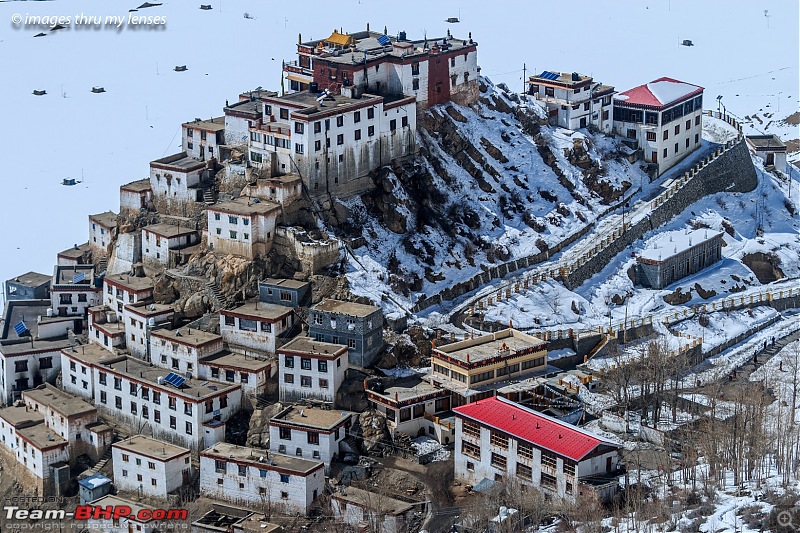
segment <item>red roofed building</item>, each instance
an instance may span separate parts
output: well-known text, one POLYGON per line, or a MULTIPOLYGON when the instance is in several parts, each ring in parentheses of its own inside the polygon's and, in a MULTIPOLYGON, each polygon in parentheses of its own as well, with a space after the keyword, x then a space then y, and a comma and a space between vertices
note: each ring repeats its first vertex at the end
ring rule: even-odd
POLYGON ((564 498, 573 499, 589 490, 594 491, 602 500, 612 496, 617 489, 620 446, 585 430, 545 415, 501 397, 493 397, 456 408, 455 477, 474 486, 514 480, 525 485, 538 487, 544 492, 564 498))
POLYGON ((631 89, 615 96, 614 103, 613 129, 616 134, 622 136, 628 145, 641 151, 644 160, 657 166, 658 174, 662 173, 700 146, 702 131, 702 103, 703 87, 666 77, 662 77, 646 84, 631 89))

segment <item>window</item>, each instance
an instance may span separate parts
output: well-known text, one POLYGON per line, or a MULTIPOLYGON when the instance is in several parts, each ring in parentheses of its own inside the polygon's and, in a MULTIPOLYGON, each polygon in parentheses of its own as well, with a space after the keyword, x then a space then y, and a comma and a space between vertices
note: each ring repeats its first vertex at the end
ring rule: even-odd
POLYGON ((285 108, 280 108, 279 113, 280 118, 285 120, 289 118, 289 110, 285 108))
POLYGON ((153 403, 156 404, 160 404, 160 400, 161 394, 159 391, 153 391, 153 403))
POLYGON ((495 378, 493 370, 488 371, 476 374, 470 377, 470 383, 472 384, 481 382, 489 380, 495 378))
POLYGON ((407 127, 408 125, 408 118, 407 116, 403 116, 401 119, 401 126, 403 127, 407 127))
POLYGON ((218 473, 225 473, 227 465, 225 461, 217 460, 215 460, 215 472, 218 473))
POLYGON ((412 81, 412 90, 419 90, 419 79, 415 78, 412 81))
POLYGON ((281 427, 279 429, 279 438, 282 440, 291 440, 291 428, 281 427))
POLYGON ((374 119, 374 108, 369 108, 367 111, 367 118, 370 119, 374 119))
POLYGON ((235 380, 235 371, 231 370, 226 370, 226 381, 229 382, 234 382, 235 380))
POLYGON ((130 456, 127 454, 122 454, 122 461, 125 462, 129 462, 130 460, 130 456))
POLYGON ((506 470, 507 466, 507 458, 499 454, 493 452, 491 455, 491 465, 496 468, 503 470, 506 470))
POLYGON ((690 140, 688 137, 685 141, 685 147, 688 148, 689 148, 690 144, 690 140))
POLYGON ((679 146, 678 143, 675 143, 674 146, 674 153, 677 154, 679 150, 679 146))
POLYGON ((419 75, 419 62, 413 62, 411 66, 411 71, 412 75, 419 75))
POLYGON ((698 144, 699 142, 699 134, 695 134, 695 144, 698 144))
POLYGON ((354 139, 357 141, 361 139, 361 131, 360 129, 356 129, 354 133, 354 139))
POLYGON ((516 475, 522 479, 530 481, 532 480, 532 468, 529 466, 521 463, 517 463, 516 470, 516 475))
POLYGON ((315 151, 320 151, 321 149, 321 142, 320 140, 316 140, 315 143, 315 151))
POLYGON ((130 410, 132 415, 137 415, 138 413, 137 405, 135 402, 131 402, 130 406, 130 410))
POLYGON ((168 400, 168 408, 171 410, 176 410, 176 404, 177 406, 176 398, 169 395, 168 400))
POLYGON ((688 131, 691 127, 691 120, 687 120, 685 124, 685 130, 688 131))
POLYGON ((308 388, 312 387, 312 380, 310 376, 301 376, 301 387, 305 387, 308 388))
POLYGON ((287 384, 293 384, 294 382, 294 375, 292 374, 285 374, 284 377, 284 382, 287 384))
POLYGON ((321 122, 318 121, 314 123, 314 133, 320 133, 321 131, 321 122))
POLYGON ((326 379, 320 379, 319 382, 319 387, 322 389, 328 389, 329 387, 329 381, 326 379))
POLYGON ((151 461, 148 461, 148 468, 152 470, 155 470, 156 466, 155 467, 155 462, 151 461))
POLYGON ((228 408, 227 407, 228 403, 227 400, 227 396, 224 396, 220 397, 220 409, 228 408))
POLYGON ((541 486, 553 490, 556 488, 556 478, 550 474, 541 473, 541 486))
POLYGON ((348 339, 348 348, 355 349, 356 347, 356 340, 354 339, 348 339))
POLYGON ((175 429, 177 428, 176 417, 174 416, 170 416, 169 422, 169 426, 171 429, 175 429))
POLYGON ((248 373, 240 372, 240 377, 241 383, 248 383, 249 379, 249 375, 248 373))
POLYGON ((668 150, 669 149, 665 148, 663 150, 663 157, 666 158, 668 157, 668 150))
POLYGON ((361 119, 361 115, 360 111, 355 111, 353 117, 354 115, 354 123, 359 123, 361 119))
POLYGON ((145 419, 149 419, 149 407, 145 405, 143 405, 142 408, 142 417, 145 419))
POLYGON ((327 361, 322 360, 318 360, 318 371, 321 372, 326 373, 328 370, 327 365, 328 367, 327 361))
POLYGON ((304 152, 304 145, 302 144, 296 143, 295 146, 295 153, 299 154, 303 154, 304 152))
POLYGON ((336 123, 337 127, 342 127, 344 122, 344 118, 343 115, 341 115, 336 118, 336 123))
POLYGON ((160 424, 161 422, 161 415, 159 410, 154 410, 154 422, 160 424))
POLYGON ((557 464, 557 459, 555 455, 545 452, 541 452, 541 464, 542 468, 547 468, 551 469, 555 471, 557 464))
POLYGON ((464 72, 463 76, 464 78, 464 83, 467 83, 469 80, 469 74, 468 72, 464 72))
POLYGON ((391 121, 390 119, 390 131, 392 131, 396 130, 396 119, 392 119, 391 121))
POLYGON ((344 143, 344 135, 342 134, 338 134, 337 137, 337 145, 343 145, 344 143))
POLYGON ((28 370, 28 363, 27 359, 22 361, 16 361, 15 364, 15 372, 24 372, 28 370))
POLYGON ((319 443, 319 433, 313 432, 308 432, 307 435, 307 442, 310 444, 318 445, 319 443))
POLYGON ((669 132, 666 128, 663 132, 663 140, 667 140, 669 136, 669 132))
POLYGON ((122 470, 122 476, 124 477, 128 477, 128 471, 126 470, 122 470))
POLYGON ((187 402, 184 402, 184 413, 187 415, 191 416, 192 414, 192 404, 187 402))
POLYGON ((119 396, 115 396, 115 408, 119 410, 123 409, 122 408, 122 398, 119 396))
POLYGON ((701 117, 698 115, 699 116, 695 117, 695 126, 696 126, 700 125, 701 117))
POLYGON ((105 391, 101 391, 100 394, 100 401, 102 404, 106 404, 107 402, 107 395, 105 391))
POLYGON ((469 461, 468 460, 466 464, 466 468, 469 472, 470 471, 474 472, 474 463, 469 461))
POLYGON ((39 361, 39 368, 42 369, 49 369, 53 367, 52 364, 52 357, 42 357, 39 361))
POLYGON ((287 355, 285 356, 284 357, 284 364, 285 368, 294 368, 294 357, 292 356, 287 355))
MULTIPOLYGON (((280 478, 281 483, 289 483, 290 479, 290 475, 286 474, 282 474, 281 473, 280 478)), ((286 493, 282 493, 282 495, 284 494, 286 493)))
POLYGON ((237 232, 232 230, 229 230, 229 234, 231 239, 237 239, 237 232))
POLYGON ((635 139, 637 138, 636 129, 630 128, 628 129, 627 130, 627 138, 630 139, 635 139))
POLYGON ((680 132, 680 125, 678 124, 676 125, 675 126, 675 135, 678 135, 680 132))
POLYGON ((233 216, 229 216, 229 223, 234 224, 238 224, 238 217, 233 216))
POLYGON ((566 463, 566 461, 563 465, 563 471, 565 475, 571 476, 575 476, 576 469, 576 465, 573 463, 566 463))
POLYGON ((480 447, 472 443, 466 441, 462 441, 462 450, 461 450, 463 454, 476 459, 480 461, 480 447))
POLYGON ((225 325, 228 326, 235 326, 235 317, 227 315, 225 315, 225 325))
POLYGON ((499 448, 507 449, 508 447, 509 438, 504 435, 494 431, 491 432, 490 441, 492 446, 501 447, 499 448))
POLYGON ((294 128, 295 133, 302 134, 304 133, 304 124, 301 122, 295 122, 295 130, 294 128))
POLYGON ((309 358, 301 358, 301 369, 304 370, 311 370, 311 359, 309 358))
POLYGON ((649 132, 648 130, 647 135, 647 141, 654 142, 656 141, 656 133, 654 132, 649 132))

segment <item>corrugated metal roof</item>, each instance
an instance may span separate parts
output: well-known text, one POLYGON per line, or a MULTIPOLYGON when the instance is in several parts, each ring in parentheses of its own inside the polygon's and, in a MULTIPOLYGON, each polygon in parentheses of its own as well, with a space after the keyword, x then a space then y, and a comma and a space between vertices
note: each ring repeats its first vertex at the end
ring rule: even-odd
POLYGON ((626 104, 634 104, 658 107, 664 106, 690 95, 699 94, 703 91, 702 87, 666 77, 662 77, 651 82, 631 89, 620 94, 617 99, 622 101, 626 104))
POLYGON ((348 46, 352 44, 353 39, 350 35, 344 34, 334 31, 329 38, 325 39, 325 43, 331 43, 335 45, 344 46, 348 46))
POLYGON ((617 444, 607 441, 589 432, 547 416, 505 399, 494 397, 455 408, 454 411, 458 414, 531 443, 560 455, 576 461, 580 460, 601 444, 618 447, 617 444))

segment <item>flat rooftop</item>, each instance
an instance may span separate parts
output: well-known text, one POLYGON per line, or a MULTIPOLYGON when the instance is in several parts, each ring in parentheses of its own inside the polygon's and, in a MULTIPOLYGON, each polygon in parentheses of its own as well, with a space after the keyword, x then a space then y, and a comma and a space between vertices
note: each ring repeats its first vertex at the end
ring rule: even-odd
POLYGON ((7 280, 7 282, 11 282, 20 285, 32 288, 36 288, 43 285, 51 283, 52 276, 31 271, 31 272, 26 273, 7 280))
POLYGON ((58 253, 59 257, 67 258, 78 259, 91 252, 90 244, 87 242, 79 245, 76 244, 69 248, 58 253))
MULTIPOLYGON (((389 56, 404 58, 415 55, 424 55, 432 52, 434 46, 441 48, 446 47, 443 51, 449 52, 461 50, 477 44, 468 40, 451 37, 439 37, 398 42, 395 37, 390 36, 388 45, 383 45, 377 40, 384 35, 373 32, 359 32, 350 35, 355 39, 356 52, 347 49, 338 51, 337 56, 332 48, 324 49, 322 53, 315 56, 330 62, 349 65, 364 63, 364 52, 367 51, 367 63, 389 56), (394 42, 399 45, 400 49, 394 48, 394 42)), ((309 46, 315 46, 321 42, 325 43, 329 38, 302 44, 309 46)))
POLYGON ((225 116, 217 117, 206 120, 200 119, 195 119, 194 121, 183 123, 183 127, 195 128, 199 130, 210 131, 216 132, 224 130, 225 126, 225 116))
MULTIPOLYGON (((131 512, 131 516, 137 516, 143 510, 154 510, 154 508, 145 504, 126 499, 115 495, 106 495, 90 503, 95 506, 106 508, 107 506, 118 507, 129 507, 131 512)), ((144 523, 150 522, 152 520, 142 520, 134 519, 135 522, 144 523)))
POLYGON ((94 271, 95 269, 93 265, 77 265, 73 266, 55 266, 52 281, 52 285, 74 285, 83 290, 92 288, 92 283, 94 280, 94 271), (74 283, 75 276, 83 273, 84 279, 78 283, 74 283))
POLYGON ((194 346, 200 346, 210 343, 222 341, 222 337, 216 334, 207 332, 196 328, 190 328, 184 327, 171 330, 167 329, 159 329, 151 331, 151 336, 185 345, 194 346))
POLYGON ((138 292, 154 288, 154 282, 151 278, 146 276, 140 277, 132 276, 125 274, 115 274, 104 278, 105 282, 116 287, 125 289, 129 292, 138 292))
POLYGON ((552 82, 558 84, 571 85, 580 84, 592 80, 592 77, 572 72, 544 71, 540 74, 535 76, 530 76, 529 81, 533 82, 542 83, 552 82))
POLYGON ((46 406, 66 417, 78 416, 84 414, 96 412, 96 408, 81 398, 72 395, 48 383, 33 389, 22 392, 22 396, 42 405, 46 406))
MULTIPOLYGON (((284 105, 301 109, 294 109, 291 115, 299 115, 306 116, 310 118, 319 113, 323 113, 331 111, 344 112, 351 108, 377 104, 384 99, 380 96, 365 94, 358 98, 353 98, 342 95, 332 95, 319 102, 317 94, 306 91, 291 93, 283 96, 268 99, 267 102, 277 105, 284 105)), ((363 53, 359 53, 361 57, 363 63, 363 53)))
POLYGON ((691 248, 707 241, 721 236, 723 232, 713 231, 703 228, 694 230, 679 230, 659 233, 658 235, 647 242, 646 248, 637 254, 637 258, 657 262, 666 260, 691 248))
MULTIPOLYGON (((263 111, 263 102, 256 100, 245 100, 230 104, 223 109, 226 115, 230 113, 240 113, 250 115, 254 117, 258 117, 262 115, 263 111)), ((278 94, 276 93, 269 96, 275 96, 278 94)))
POLYGON ((306 474, 311 472, 323 466, 322 462, 274 453, 263 450, 234 445, 229 443, 217 443, 212 447, 202 451, 201 455, 227 460, 229 459, 252 463, 261 468, 270 469, 270 467, 279 468, 306 474))
POLYGON ((360 507, 369 509, 373 513, 377 504, 381 513, 392 515, 396 515, 405 513, 413 509, 414 505, 406 502, 383 495, 377 501, 374 493, 353 486, 349 486, 334 492, 331 497, 334 499, 346 502, 360 507))
POLYGON ((320 429, 332 429, 346 420, 356 413, 333 409, 323 409, 292 406, 285 409, 272 418, 271 421, 284 422, 299 426, 320 429))
POLYGON ((81 362, 87 365, 92 365, 103 364, 123 360, 125 356, 113 353, 96 343, 90 342, 91 343, 76 346, 68 347, 61 350, 68 357, 81 362))
POLYGON ((106 228, 113 228, 117 227, 117 214, 111 211, 107 211, 99 214, 89 215, 89 220, 98 224, 106 228))
POLYGON ((291 279, 286 279, 268 278, 260 282, 261 284, 269 286, 276 287, 294 289, 299 289, 305 287, 310 286, 310 283, 291 279))
POLYGON ((169 313, 170 311, 174 312, 174 308, 172 305, 164 304, 160 304, 149 302, 135 302, 137 303, 125 305, 125 309, 140 316, 145 317, 154 316, 169 313))
POLYGON ((785 143, 776 135, 748 135, 746 138, 748 143, 758 149, 771 149, 777 151, 785 151, 786 147, 785 143))
POLYGON ((138 180, 122 185, 119 189, 131 192, 143 192, 147 191, 152 190, 149 178, 138 180))
POLYGON ((228 214, 248 216, 255 215, 266 215, 281 209, 280 205, 271 201, 240 197, 229 201, 218 203, 208 207, 208 211, 213 212, 219 212, 228 214))
POLYGON ((5 302, 2 325, 2 332, 0 339, 12 341, 17 340, 23 340, 30 341, 31 337, 35 338, 38 333, 38 317, 47 315, 47 309, 52 307, 51 301, 49 300, 9 300, 5 302), (17 334, 14 328, 19 322, 24 322, 30 332, 30 335, 26 334, 22 337, 17 334))
POLYGON ((427 397, 433 395, 441 394, 442 396, 449 395, 449 391, 423 380, 421 375, 417 375, 397 380, 390 386, 383 388, 383 392, 379 392, 373 389, 368 390, 373 394, 380 396, 390 401, 400 403, 418 398, 427 397))
POLYGON ((0 417, 12 426, 14 427, 27 424, 31 425, 43 423, 44 421, 44 417, 41 413, 29 409, 25 406, 10 406, 8 407, 0 408, 0 417))
POLYGON ((255 358, 226 350, 205 358, 200 361, 200 364, 205 364, 225 368, 231 368, 249 370, 256 372, 263 370, 270 367, 275 362, 262 359, 255 358))
POLYGON ((113 443, 113 447, 165 461, 191 453, 189 449, 185 448, 153 438, 143 435, 136 435, 121 441, 113 443))
POLYGON ((172 225, 170 224, 160 223, 158 224, 154 224, 143 227, 142 230, 167 238, 181 236, 183 235, 196 234, 196 230, 191 228, 172 225))
POLYGON ((198 169, 206 166, 206 163, 190 156, 185 151, 155 160, 150 162, 151 166, 156 165, 165 166, 179 170, 184 172, 198 169))
POLYGON ((297 336, 277 350, 282 353, 289 351, 299 353, 320 354, 331 355, 341 352, 343 353, 348 350, 346 345, 335 344, 331 343, 316 341, 314 338, 306 336, 297 336))
POLYGON ((330 299, 326 299, 311 307, 311 309, 319 311, 334 313, 357 317, 365 317, 377 311, 381 311, 381 307, 356 303, 330 299))
POLYGON ((546 342, 535 337, 513 329, 506 329, 495 333, 461 341, 434 348, 434 354, 438 353, 458 360, 463 362, 474 363, 494 357, 512 356, 523 350, 530 349, 536 351, 546 349, 546 342))
POLYGON ((68 444, 66 440, 53 430, 49 428, 43 423, 31 426, 17 429, 17 434, 27 439, 37 447, 43 449, 58 445, 68 444))
POLYGON ((161 368, 155 367, 139 359, 131 357, 123 357, 112 363, 99 363, 98 366, 107 368, 111 371, 131 377, 139 381, 148 382, 150 386, 163 390, 173 390, 178 393, 200 401, 207 397, 240 388, 240 385, 203 380, 194 378, 188 379, 178 388, 166 383, 158 385, 158 378, 166 376, 171 371, 161 368))
POLYGON ((248 302, 231 309, 222 310, 220 314, 227 315, 254 317, 275 320, 279 319, 293 312, 293 308, 276 304, 261 302, 248 302))

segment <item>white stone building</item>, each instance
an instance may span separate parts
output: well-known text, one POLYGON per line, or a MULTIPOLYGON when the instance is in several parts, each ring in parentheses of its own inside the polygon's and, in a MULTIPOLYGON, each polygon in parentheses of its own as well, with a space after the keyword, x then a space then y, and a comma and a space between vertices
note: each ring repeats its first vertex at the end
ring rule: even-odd
POLYGON ((787 147, 777 135, 750 135, 746 136, 746 141, 750 152, 763 160, 765 167, 771 167, 783 173, 786 173, 787 164, 787 147))
POLYGON ((270 251, 275 234, 276 221, 281 210, 280 205, 272 202, 240 197, 233 200, 212 205, 207 207, 208 227, 208 242, 209 248, 220 254, 232 254, 252 260, 258 256, 265 257, 270 251))
POLYGON ((68 441, 60 436, 44 424, 44 417, 41 413, 33 411, 24 406, 0 408, 0 451, 9 462, 9 475, 16 477, 21 484, 29 489, 36 489, 42 496, 54 495, 56 486, 66 473, 67 481, 69 476, 69 458, 68 441), (12 465, 21 465, 16 468, 12 465))
POLYGON ((284 207, 292 201, 302 196, 302 180, 297 174, 287 174, 285 175, 259 179, 245 187, 242 192, 242 196, 258 198, 276 203, 284 207))
POLYGON ((221 352, 224 348, 223 338, 219 335, 197 329, 185 328, 181 328, 173 330, 165 329, 152 330, 150 336, 150 362, 154 365, 184 375, 189 374, 205 379, 208 379, 199 372, 199 361, 204 358, 221 352))
POLYGON ((164 499, 182 486, 190 484, 192 477, 191 450, 143 435, 135 435, 113 444, 112 451, 114 485, 119 490, 135 492, 145 495, 164 499))
MULTIPOLYGON (((331 495, 331 507, 334 518, 357 529, 360 524, 367 524, 371 531, 383 533, 405 533, 410 529, 414 515, 414 504, 394 498, 378 491, 371 492, 352 486, 340 488, 331 495)), ((424 506, 420 505, 419 511, 424 512, 424 506)))
POLYGON ((278 343, 278 339, 285 335, 295 324, 296 317, 292 308, 279 305, 257 302, 243 304, 233 309, 225 309, 220 311, 220 334, 226 343, 237 351, 243 353, 274 354, 278 343))
POLYGON ((149 178, 135 181, 120 186, 120 216, 126 217, 131 216, 137 216, 144 210, 149 210, 152 206, 152 189, 149 178))
POLYGON ((226 443, 219 443, 200 453, 200 492, 204 496, 237 504, 264 505, 269 502, 274 510, 286 514, 296 514, 307 515, 313 503, 323 493, 325 482, 323 462, 271 453, 263 450, 238 446, 226 443))
POLYGON ((595 492, 601 500, 611 496, 617 491, 620 446, 583 429, 550 417, 501 397, 493 397, 456 408, 455 478, 473 486, 486 479, 496 482, 515 480, 525 485, 536 487, 548 494, 573 500, 588 492, 595 492))
POLYGON ((116 232, 117 228, 117 214, 110 211, 93 215, 89 215, 89 244, 92 249, 93 254, 99 254, 95 257, 102 257, 107 255, 108 247, 116 232))
POLYGON ((175 313, 174 308, 170 305, 151 303, 147 301, 142 301, 125 305, 123 309, 123 318, 126 335, 126 343, 131 354, 146 361, 151 361, 151 334, 160 328, 171 327, 173 322, 175 313))
POLYGON ((58 253, 57 256, 57 266, 63 266, 74 267, 74 266, 90 264, 92 263, 92 251, 88 242, 87 242, 80 245, 76 244, 69 248, 58 253))
POLYGON ((451 391, 431 384, 418 377, 413 376, 395 381, 390 387, 374 384, 365 391, 367 399, 375 409, 385 415, 387 427, 392 431, 406 434, 413 438, 426 435, 446 445, 455 441, 455 421, 450 414, 451 406, 451 391))
POLYGON ((70 458, 70 462, 72 466, 79 455, 86 454, 94 460, 99 460, 106 450, 106 442, 102 440, 97 440, 93 434, 97 432, 98 420, 97 409, 82 399, 65 392, 50 384, 45 384, 22 393, 22 399, 28 409, 42 414, 44 425, 68 442, 70 458))
MULTIPOLYGON (((100 412, 131 428, 147 427, 149 432, 156 438, 196 450, 223 440, 227 420, 241 409, 242 399, 241 385, 186 379, 177 387, 165 380, 170 373, 134 358, 122 356, 98 360, 86 360, 93 379, 94 402, 100 412)), ((87 398, 92 397, 86 392, 78 389, 77 393, 87 398)), ((67 357, 82 355, 64 351, 67 357)))
POLYGON ((87 315, 88 319, 88 338, 90 343, 95 343, 103 347, 111 353, 116 353, 116 351, 124 348, 126 344, 126 329, 124 323, 124 317, 112 309, 105 305, 89 307, 87 315))
POLYGON ((61 316, 76 316, 85 317, 88 308, 98 304, 100 300, 101 288, 97 286, 95 276, 95 266, 90 265, 60 266, 54 267, 54 272, 51 284, 51 303, 52 313, 61 316))
POLYGON ((131 304, 152 298, 153 294, 154 283, 152 279, 146 276, 142 277, 132 276, 124 274, 115 274, 104 277, 102 303, 114 310, 121 316, 125 305, 131 304))
POLYGON ((703 87, 669 78, 663 77, 621 93, 615 96, 613 116, 615 133, 623 138, 623 142, 641 151, 643 160, 656 166, 659 175, 673 166, 700 146, 702 134, 702 119, 703 87))
POLYGON ((182 150, 191 157, 202 161, 213 158, 220 159, 219 146, 225 144, 225 117, 221 116, 207 120, 196 118, 193 122, 189 122, 182 124, 182 150))
POLYGON ((316 341, 310 337, 299 337, 290 341, 278 350, 279 370, 279 394, 281 402, 289 402, 307 398, 335 403, 338 389, 345 378, 349 363, 348 346, 316 341))
POLYGON ((326 466, 325 473, 329 472, 331 461, 337 459, 343 451, 342 444, 348 433, 355 413, 331 409, 323 409, 298 406, 289 406, 276 415, 269 421, 270 451, 310 459, 322 461, 326 466))
POLYGON ((193 216, 205 207, 204 200, 206 191, 213 189, 214 175, 214 170, 208 167, 212 162, 205 162, 192 157, 185 152, 181 152, 150 162, 150 180, 153 201, 156 209, 161 213, 168 213, 183 216, 193 216))
POLYGON ((91 401, 96 398, 94 386, 94 366, 103 362, 124 360, 124 357, 110 352, 95 342, 83 345, 66 347, 60 350, 60 365, 62 376, 61 387, 67 392, 91 401))
POLYGON ((268 175, 297 174, 302 177, 310 195, 332 194, 336 196, 349 196, 373 187, 368 173, 394 159, 414 153, 416 149, 416 110, 414 97, 395 97, 366 94, 354 98, 342 95, 330 96, 319 102, 316 95, 306 91, 264 99, 262 123, 250 131, 249 156, 251 165, 266 167, 268 175))
POLYGON ((0 403, 10 404, 20 397, 20 392, 47 382, 54 384, 59 374, 60 364, 59 351, 72 343, 66 336, 66 326, 79 330, 81 318, 62 319, 43 316, 51 306, 49 300, 12 300, 6 302, 0 328, 0 390, 2 394, 0 403), (23 323, 27 329, 19 334, 14 327, 23 323), (59 320, 52 329, 46 322, 59 320))
POLYGON ((206 357, 199 362, 199 378, 204 379, 240 384, 243 392, 248 397, 253 398, 266 393, 269 379, 277 373, 277 365, 274 358, 266 359, 259 357, 255 357, 224 350, 213 355, 206 357))
POLYGON ((595 82, 592 77, 574 73, 570 73, 544 71, 539 75, 530 77, 528 81, 528 94, 533 96, 546 110, 550 124, 573 130, 593 126, 606 134, 612 131, 613 122, 611 114, 614 87, 595 82))
POLYGON ((161 223, 149 225, 142 228, 142 260, 146 266, 157 268, 173 268, 183 263, 183 258, 179 251, 189 248, 199 243, 200 239, 198 232, 190 228, 161 223))

